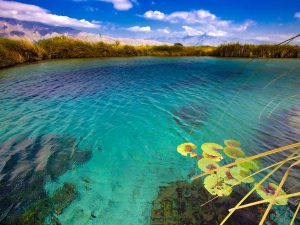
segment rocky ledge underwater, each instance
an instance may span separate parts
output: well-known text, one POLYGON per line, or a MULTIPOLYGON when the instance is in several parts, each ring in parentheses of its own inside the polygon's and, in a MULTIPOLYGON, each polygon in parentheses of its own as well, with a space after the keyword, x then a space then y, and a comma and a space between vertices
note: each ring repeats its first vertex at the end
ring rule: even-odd
POLYGON ((84 150, 79 147, 80 142, 74 137, 67 135, 57 135, 49 134, 47 135, 40 135, 36 137, 28 137, 21 135, 17 135, 4 142, 0 147, 0 224, 6 225, 7 224, 29 225, 46 223, 58 225, 60 223, 56 215, 61 214, 63 211, 78 195, 75 184, 71 183, 65 183, 50 196, 46 191, 44 187, 45 183, 51 181, 55 181, 58 177, 91 159, 92 155, 92 151, 88 150, 84 150))
MULTIPOLYGON (((209 201, 213 198, 205 188, 201 180, 196 180, 191 182, 183 181, 172 182, 165 186, 161 186, 158 196, 153 202, 152 207, 150 225, 218 225, 225 217, 228 213, 228 209, 233 208, 244 195, 249 191, 249 187, 246 185, 239 186, 235 188, 231 195, 226 197, 220 197, 212 201, 209 201)), ((248 209, 237 210, 233 216, 225 223, 229 225, 257 225, 265 210, 264 206, 260 206, 256 207, 252 207, 248 209)), ((267 219, 266 224, 271 225, 278 225, 280 220, 284 216, 287 214, 291 215, 294 211, 289 208, 287 210, 279 207, 272 210, 267 219)), ((249 198, 246 203, 261 200, 256 196, 249 198)))

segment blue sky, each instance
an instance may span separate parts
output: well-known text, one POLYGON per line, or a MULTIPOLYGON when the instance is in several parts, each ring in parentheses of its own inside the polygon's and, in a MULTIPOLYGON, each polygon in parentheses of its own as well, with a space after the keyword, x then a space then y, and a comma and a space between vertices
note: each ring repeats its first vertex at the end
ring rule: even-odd
POLYGON ((125 37, 151 39, 169 42, 182 42, 186 44, 215 44, 233 41, 261 43, 259 42, 278 42, 300 32, 300 0, 159 0, 58 0, 54 1, 44 0, 30 0, 8 1, 0 0, 0 16, 32 21, 38 21, 59 26, 71 26, 84 31, 109 35, 116 37, 125 37))

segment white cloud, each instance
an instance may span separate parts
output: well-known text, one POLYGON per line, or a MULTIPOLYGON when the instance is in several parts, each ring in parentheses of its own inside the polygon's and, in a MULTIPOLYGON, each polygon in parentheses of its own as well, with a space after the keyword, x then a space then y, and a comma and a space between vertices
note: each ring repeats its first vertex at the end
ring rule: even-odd
POLYGON ((169 29, 168 28, 165 28, 161 29, 157 29, 157 32, 166 34, 170 34, 171 33, 169 29))
POLYGON ((134 6, 132 5, 131 1, 127 0, 98 0, 104 2, 112 3, 114 8, 117 10, 124 11, 124 10, 128 10, 134 6))
POLYGON ((68 26, 88 28, 96 28, 100 26, 95 23, 88 21, 84 19, 77 20, 79 19, 72 18, 65 16, 60 15, 52 14, 48 11, 40 7, 33 5, 27 4, 11 1, 6 1, 0 0, 0 17, 12 18, 20 20, 31 21, 39 22, 59 26, 68 26))
POLYGON ((152 10, 145 12, 144 15, 145 18, 157 20, 161 20, 165 19, 166 15, 163 13, 159 11, 150 11, 152 10))
POLYGON ((204 32, 193 28, 188 26, 182 26, 182 27, 185 31, 185 33, 189 36, 200 36, 204 34, 204 32))
POLYGON ((202 23, 209 20, 212 21, 217 19, 217 17, 213 14, 206 10, 202 10, 188 11, 190 12, 182 11, 174 12, 168 15, 162 12, 155 10, 157 11, 151 11, 151 10, 144 13, 144 17, 150 19, 157 20, 161 20, 168 21, 173 23, 184 22, 189 24, 202 23))
POLYGON ((270 41, 270 37, 264 36, 258 36, 254 38, 256 39, 254 40, 263 41, 270 41))
POLYGON ((298 13, 295 13, 294 17, 300 19, 300 12, 296 12, 298 13))
POLYGON ((151 31, 151 27, 149 26, 139 27, 141 26, 134 26, 127 28, 127 30, 135 32, 150 32, 151 31))
POLYGON ((180 24, 184 30, 181 34, 192 36, 198 36, 205 35, 213 37, 219 37, 230 36, 237 32, 243 32, 247 30, 251 26, 255 24, 253 20, 248 20, 243 23, 238 24, 233 21, 229 20, 225 20, 218 17, 214 14, 207 10, 201 9, 200 10, 186 11, 179 11, 168 14, 158 11, 146 11, 143 16, 145 18, 155 20, 163 21, 175 24, 180 24))

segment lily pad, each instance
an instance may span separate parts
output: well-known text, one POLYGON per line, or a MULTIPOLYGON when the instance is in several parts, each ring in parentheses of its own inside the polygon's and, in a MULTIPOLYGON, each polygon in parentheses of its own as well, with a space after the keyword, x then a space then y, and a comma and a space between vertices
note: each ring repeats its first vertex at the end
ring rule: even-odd
POLYGON ((213 195, 224 196, 229 196, 232 192, 232 188, 224 183, 222 179, 220 178, 215 174, 212 174, 204 178, 204 186, 209 193, 213 195))
POLYGON ((194 150, 198 147, 194 144, 189 142, 188 143, 184 143, 179 145, 177 148, 177 150, 181 155, 186 156, 190 155, 190 157, 194 157, 197 156, 197 152, 196 154, 193 150, 194 150))
POLYGON ((220 157, 210 155, 204 152, 203 153, 203 157, 209 159, 214 160, 212 161, 218 162, 222 160, 224 158, 222 156, 220 157))
POLYGON ((199 169, 203 171, 204 172, 209 171, 207 170, 212 170, 218 168, 219 166, 216 162, 210 159, 206 158, 203 158, 199 160, 197 164, 198 164, 199 169))
MULTIPOLYGON (((264 199, 268 199, 272 197, 275 193, 279 186, 273 183, 269 183, 267 187, 260 185, 257 190, 256 189, 258 195, 259 195, 264 199)), ((287 205, 288 203, 288 198, 286 198, 282 199, 276 200, 276 205, 287 205)), ((286 194, 281 188, 279 195, 284 195, 286 194)))
POLYGON ((232 139, 228 140, 225 140, 224 143, 227 147, 240 147, 241 143, 240 145, 240 142, 232 139))
POLYGON ((230 170, 231 169, 226 168, 225 169, 217 171, 217 175, 218 177, 223 179, 224 181, 224 183, 231 185, 236 185, 240 183, 240 181, 234 178, 231 173, 230 170))
POLYGON ((236 179, 240 181, 243 179, 245 180, 241 181, 244 183, 253 183, 255 179, 253 177, 249 177, 247 176, 251 175, 251 171, 241 167, 236 166, 238 167, 234 167, 230 169, 230 172, 232 176, 236 179), (244 179, 245 177, 246 179, 244 179))
POLYGON ((229 157, 234 159, 239 158, 245 156, 245 153, 240 149, 242 148, 234 147, 225 147, 224 149, 224 153, 229 157))
MULTIPOLYGON (((251 160, 251 161, 244 162, 239 164, 238 166, 242 167, 248 170, 251 170, 253 172, 257 172, 259 170, 259 166, 258 165, 255 161, 251 160)), ((243 158, 239 158, 235 161, 238 161, 242 159, 243 158)))
POLYGON ((222 156, 219 152, 218 150, 222 150, 224 148, 220 145, 215 143, 204 143, 203 145, 202 143, 201 149, 207 154, 212 155, 210 156, 222 157, 222 156))

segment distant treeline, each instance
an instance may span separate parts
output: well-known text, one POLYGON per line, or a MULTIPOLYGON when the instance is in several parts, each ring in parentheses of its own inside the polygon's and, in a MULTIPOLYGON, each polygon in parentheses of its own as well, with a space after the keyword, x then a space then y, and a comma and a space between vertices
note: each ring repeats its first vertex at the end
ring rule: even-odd
POLYGON ((172 45, 150 46, 138 46, 122 45, 118 42, 111 44, 100 42, 93 43, 62 36, 44 40, 34 43, 24 40, 16 40, 4 38, 0 38, 0 67, 4 67, 26 62, 32 62, 49 59, 72 58, 87 58, 110 57, 122 57, 145 56, 205 56, 228 57, 253 57, 276 58, 300 58, 300 46, 290 45, 255 45, 227 44, 216 47, 208 46, 184 46, 179 43, 172 45))

